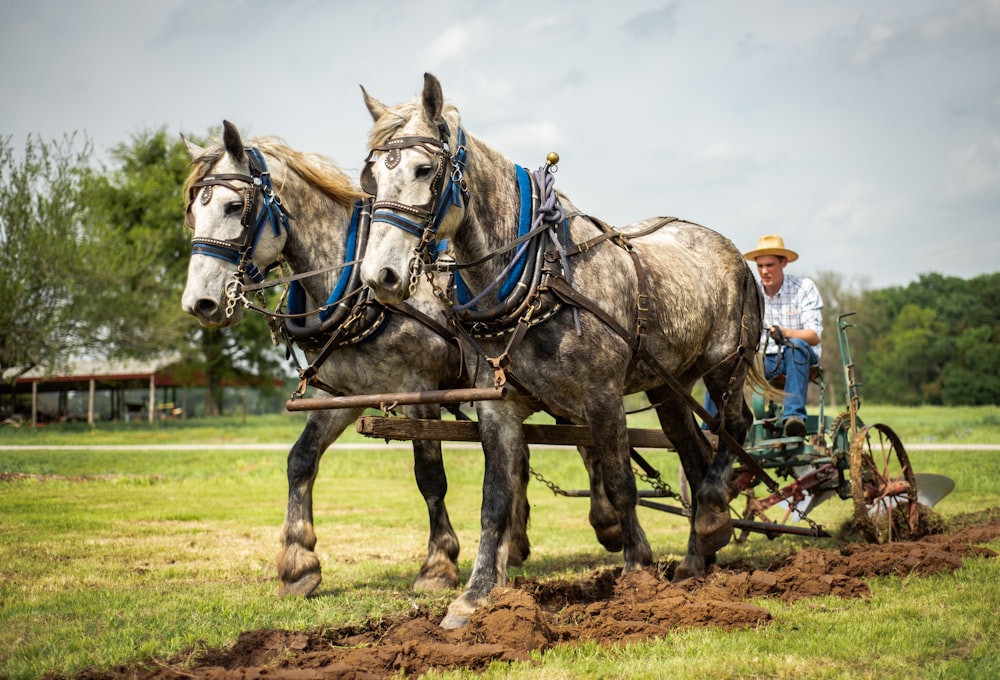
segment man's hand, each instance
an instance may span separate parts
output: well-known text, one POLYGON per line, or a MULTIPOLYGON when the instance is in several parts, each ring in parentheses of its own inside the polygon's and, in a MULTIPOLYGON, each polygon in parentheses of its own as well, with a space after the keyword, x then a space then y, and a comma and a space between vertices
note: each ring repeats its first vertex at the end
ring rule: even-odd
POLYGON ((779 326, 773 325, 768 328, 768 333, 771 338, 776 344, 781 345, 786 344, 786 339, 782 330, 779 326))

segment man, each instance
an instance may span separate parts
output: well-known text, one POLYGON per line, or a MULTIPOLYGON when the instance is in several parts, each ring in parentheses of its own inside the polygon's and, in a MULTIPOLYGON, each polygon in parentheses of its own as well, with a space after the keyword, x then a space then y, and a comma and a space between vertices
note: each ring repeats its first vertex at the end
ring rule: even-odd
POLYGON ((786 436, 805 436, 806 401, 810 367, 818 364, 821 351, 822 315, 822 299, 816 286, 810 279, 785 273, 785 267, 799 258, 797 253, 784 247, 782 236, 767 235, 760 238, 755 249, 745 253, 746 259, 755 262, 764 294, 765 306, 761 347, 764 354, 765 376, 769 381, 782 374, 785 378, 783 389, 786 393, 783 403, 783 431, 786 436))

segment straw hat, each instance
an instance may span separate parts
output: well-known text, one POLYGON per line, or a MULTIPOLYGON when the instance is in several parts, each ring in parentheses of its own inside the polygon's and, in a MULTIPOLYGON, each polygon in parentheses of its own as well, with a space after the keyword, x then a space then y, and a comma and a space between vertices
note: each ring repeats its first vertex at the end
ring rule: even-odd
POLYGON ((761 256, 770 255, 782 257, 786 258, 788 262, 793 262, 798 258, 798 254, 794 251, 785 248, 782 237, 778 235, 766 235, 759 238, 755 249, 745 253, 746 259, 752 261, 761 256))

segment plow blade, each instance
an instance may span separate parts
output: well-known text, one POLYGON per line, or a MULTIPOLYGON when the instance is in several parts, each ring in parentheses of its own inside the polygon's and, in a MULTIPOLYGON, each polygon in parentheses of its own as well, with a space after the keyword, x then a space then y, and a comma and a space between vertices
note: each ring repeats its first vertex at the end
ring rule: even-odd
POLYGON ((930 473, 915 473, 914 477, 916 482, 918 495, 918 502, 928 507, 932 507, 951 492, 955 488, 955 483, 951 478, 941 475, 930 473))

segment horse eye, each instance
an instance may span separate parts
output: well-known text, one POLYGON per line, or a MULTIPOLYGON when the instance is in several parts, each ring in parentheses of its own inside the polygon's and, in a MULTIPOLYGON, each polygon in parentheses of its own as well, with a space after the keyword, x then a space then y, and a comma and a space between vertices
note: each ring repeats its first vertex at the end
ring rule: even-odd
POLYGON ((230 216, 236 214, 242 214, 243 206, 242 202, 232 201, 225 204, 224 211, 226 216, 230 216))
POLYGON ((433 165, 421 165, 416 167, 415 171, 415 175, 416 179, 424 179, 428 178, 432 175, 433 169, 433 165))

